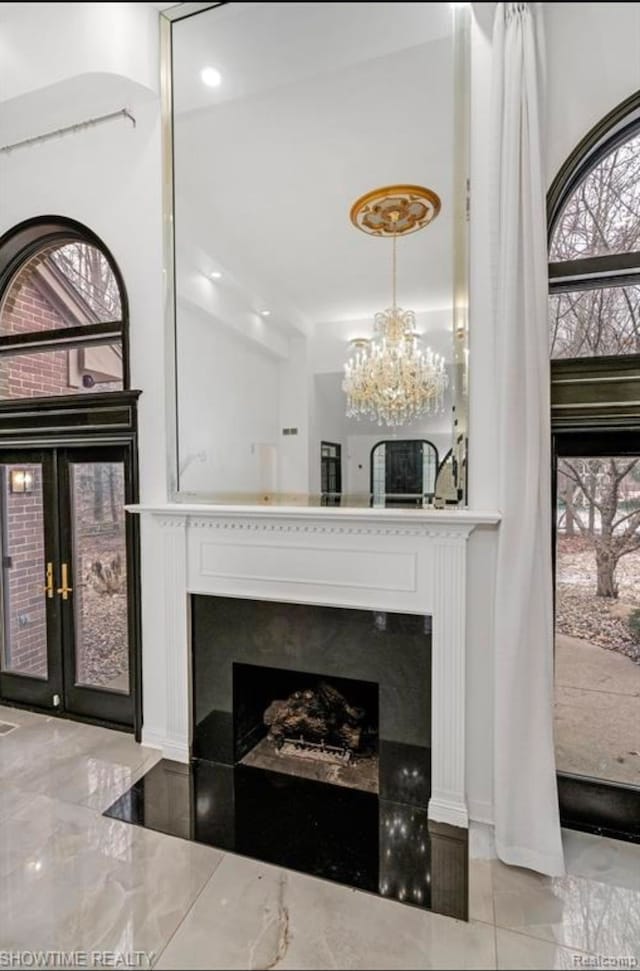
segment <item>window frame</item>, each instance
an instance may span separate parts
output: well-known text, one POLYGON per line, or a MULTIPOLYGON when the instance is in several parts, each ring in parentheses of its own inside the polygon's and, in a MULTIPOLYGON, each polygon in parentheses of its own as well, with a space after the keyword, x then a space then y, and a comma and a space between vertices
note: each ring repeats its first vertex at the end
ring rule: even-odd
MULTIPOLYGON (((598 427, 621 428, 637 423, 640 412, 640 354, 550 359, 552 424, 555 430, 563 428, 581 429, 598 427)), ((547 195, 548 250, 554 233, 567 201, 593 169, 619 145, 640 132, 640 90, 614 108, 579 143, 559 171, 547 195)), ((640 284, 640 251, 627 252, 563 261, 548 261, 549 295, 636 284, 640 284)))
MULTIPOLYGON (((119 268, 109 249, 97 235, 77 221, 57 216, 38 216, 18 224, 0 237, 0 305, 4 299, 17 275, 30 260, 50 244, 80 242, 92 246, 104 256, 116 281, 120 298, 121 313, 119 319, 42 331, 0 335, 0 360, 5 356, 92 347, 119 343, 122 354, 122 389, 115 392, 104 391, 100 394, 118 393, 130 389, 129 349, 129 317, 127 293, 119 268)), ((16 402, 29 399, 16 398, 16 402)))

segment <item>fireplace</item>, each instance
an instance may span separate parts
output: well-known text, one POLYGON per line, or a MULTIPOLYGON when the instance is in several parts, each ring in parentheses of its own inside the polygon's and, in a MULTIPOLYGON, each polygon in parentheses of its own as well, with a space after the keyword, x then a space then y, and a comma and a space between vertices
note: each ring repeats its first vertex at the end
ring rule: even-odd
POLYGON ((111 815, 272 862, 324 876, 458 917, 466 917, 467 774, 465 713, 466 673, 467 540, 474 529, 493 530, 499 521, 498 513, 463 510, 389 510, 165 504, 129 508, 141 516, 145 551, 145 586, 154 595, 143 599, 143 743, 161 749, 164 758, 108 811, 111 815), (236 758, 233 708, 234 663, 297 672, 317 678, 355 680, 378 685, 378 793, 245 765, 236 758), (302 645, 293 635, 291 613, 297 607, 304 634, 302 645), (266 602, 282 613, 260 626, 266 602))

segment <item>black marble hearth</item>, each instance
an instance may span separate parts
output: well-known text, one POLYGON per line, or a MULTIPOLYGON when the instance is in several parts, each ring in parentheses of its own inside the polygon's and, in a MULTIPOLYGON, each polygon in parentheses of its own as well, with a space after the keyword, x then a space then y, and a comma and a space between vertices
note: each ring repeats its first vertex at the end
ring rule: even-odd
POLYGON ((423 616, 213 597, 193 596, 193 760, 189 767, 163 759, 106 812, 109 816, 387 896, 402 902, 467 919, 467 832, 428 821, 426 812, 430 791, 430 619, 423 616), (271 701, 327 682, 366 713, 368 749, 364 782, 353 767, 336 770, 326 776, 309 762, 297 772, 295 755, 283 760, 274 746, 262 758, 269 739, 261 717, 271 701))

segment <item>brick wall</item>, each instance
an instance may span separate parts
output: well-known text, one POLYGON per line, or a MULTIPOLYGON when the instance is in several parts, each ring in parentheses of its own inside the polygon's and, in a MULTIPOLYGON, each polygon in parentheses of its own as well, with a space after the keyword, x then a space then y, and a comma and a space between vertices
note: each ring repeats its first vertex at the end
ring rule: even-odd
MULTIPOLYGON (((23 355, 0 359, 0 398, 25 398, 50 395, 68 394, 71 390, 69 386, 67 351, 57 351, 23 355)), ((3 304, 0 320, 0 333, 5 334, 52 330, 69 325, 72 321, 66 321, 38 290, 32 281, 34 265, 32 260, 17 276, 3 304)))
MULTIPOLYGON (((0 358, 0 399, 25 398, 81 393, 102 392, 122 389, 122 381, 101 382, 92 387, 85 387, 76 381, 72 386, 69 382, 69 354, 82 353, 59 350, 0 358)), ((48 256, 48 251, 30 260, 16 276, 3 302, 0 314, 0 334, 53 331, 78 323, 72 317, 66 319, 38 288, 35 282, 34 273, 39 263, 48 256)))

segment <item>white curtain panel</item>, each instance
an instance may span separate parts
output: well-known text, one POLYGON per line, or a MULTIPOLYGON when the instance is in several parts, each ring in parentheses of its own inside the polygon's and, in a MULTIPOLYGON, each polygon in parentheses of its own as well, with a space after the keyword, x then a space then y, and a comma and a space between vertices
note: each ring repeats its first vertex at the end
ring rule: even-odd
POLYGON ((549 367, 546 218, 542 138, 541 56, 536 3, 498 3, 493 36, 494 76, 493 95, 494 145, 494 295, 499 413, 500 505, 502 515, 497 562, 495 672, 495 766, 494 803, 497 855, 505 862, 556 876, 564 872, 558 805, 553 735, 553 633, 551 540, 549 367))

